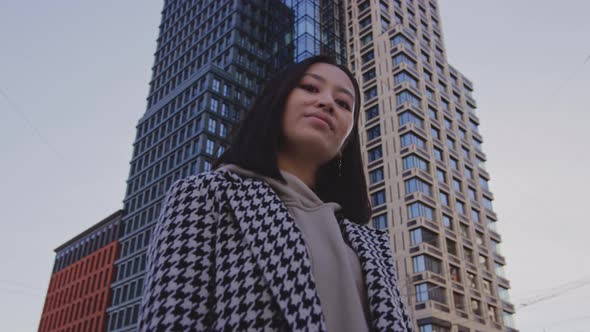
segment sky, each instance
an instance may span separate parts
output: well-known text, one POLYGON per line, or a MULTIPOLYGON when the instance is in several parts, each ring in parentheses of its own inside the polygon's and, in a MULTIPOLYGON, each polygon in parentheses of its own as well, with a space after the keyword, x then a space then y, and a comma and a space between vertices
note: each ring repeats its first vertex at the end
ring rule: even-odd
MULTIPOLYGON (((31 331, 37 329, 53 264, 55 248, 122 207, 137 122, 145 110, 163 0, 92 1, 70 0, 0 0, 0 162, 0 260, 2 268, 0 279, 0 321, 6 331, 31 331)), ((572 283, 590 278, 589 218, 586 206, 590 184, 589 129, 590 57, 590 2, 583 0, 550 1, 546 0, 440 0, 443 35, 450 63, 474 82, 483 147, 488 159, 486 166, 491 176, 490 186, 495 198, 493 204, 499 218, 499 230, 503 238, 502 249, 507 260, 506 273, 511 282, 511 299, 517 307, 537 297, 559 295, 517 310, 515 325, 520 331, 569 332, 590 331, 590 285, 563 292, 572 283)))

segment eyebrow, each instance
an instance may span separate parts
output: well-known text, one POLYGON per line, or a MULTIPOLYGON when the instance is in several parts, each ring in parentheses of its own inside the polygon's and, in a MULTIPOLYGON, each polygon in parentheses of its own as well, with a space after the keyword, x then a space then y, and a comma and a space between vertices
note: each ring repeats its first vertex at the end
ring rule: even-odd
MULTIPOLYGON (((353 95, 349 90, 344 88, 340 86, 336 86, 336 90, 348 94, 354 101, 355 99, 353 95)), ((326 79, 319 75, 312 73, 304 73, 304 76, 307 75, 311 76, 317 79, 322 82, 326 82, 326 79)))

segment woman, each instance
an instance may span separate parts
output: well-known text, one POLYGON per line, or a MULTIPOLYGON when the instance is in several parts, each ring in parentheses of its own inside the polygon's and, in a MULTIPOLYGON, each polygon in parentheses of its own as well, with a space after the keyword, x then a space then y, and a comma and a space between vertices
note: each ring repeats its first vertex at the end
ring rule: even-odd
POLYGON ((139 326, 142 331, 412 331, 413 327, 398 289, 394 263, 387 233, 366 226, 371 214, 363 168, 357 127, 360 109, 360 92, 358 84, 348 69, 335 63, 331 57, 317 56, 289 66, 269 81, 246 115, 230 146, 214 165, 214 170, 179 180, 170 188, 148 252, 148 264, 139 326))

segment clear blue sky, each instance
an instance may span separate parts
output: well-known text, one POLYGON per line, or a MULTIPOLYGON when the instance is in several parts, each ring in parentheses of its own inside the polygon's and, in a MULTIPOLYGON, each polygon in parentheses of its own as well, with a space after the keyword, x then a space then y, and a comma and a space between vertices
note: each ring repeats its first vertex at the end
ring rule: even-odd
MULTIPOLYGON (((37 329, 54 257, 53 249, 122 206, 136 124, 145 109, 162 3, 156 0, 96 1, 64 0, 60 1, 2 0, 0 4, 0 89, 8 98, 0 94, 0 150, 3 161, 0 165, 0 261, 2 265, 0 280, 0 322, 6 331, 29 331, 37 329)), ((506 269, 513 288, 511 295, 514 303, 545 293, 563 284, 590 276, 587 200, 590 186, 589 124, 590 61, 583 63, 590 54, 590 2, 583 0, 546 1, 534 0, 508 1, 441 0, 442 27, 450 62, 474 82, 488 168, 492 178, 490 183, 508 265, 506 269)), ((586 331, 590 321, 590 285, 523 309, 514 317, 520 331, 586 331)))

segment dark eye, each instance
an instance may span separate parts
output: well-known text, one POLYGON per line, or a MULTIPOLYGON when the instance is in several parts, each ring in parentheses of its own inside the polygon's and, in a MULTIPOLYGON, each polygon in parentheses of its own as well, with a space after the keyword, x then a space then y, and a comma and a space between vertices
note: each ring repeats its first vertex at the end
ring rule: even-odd
POLYGON ((318 90, 315 86, 308 84, 304 84, 300 85, 301 88, 310 92, 317 92, 318 90))
POLYGON ((352 110, 351 109, 350 105, 347 102, 340 100, 338 102, 340 106, 348 110, 352 110))

